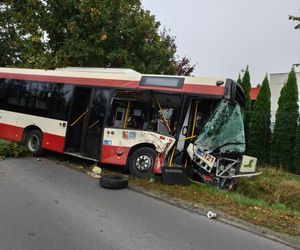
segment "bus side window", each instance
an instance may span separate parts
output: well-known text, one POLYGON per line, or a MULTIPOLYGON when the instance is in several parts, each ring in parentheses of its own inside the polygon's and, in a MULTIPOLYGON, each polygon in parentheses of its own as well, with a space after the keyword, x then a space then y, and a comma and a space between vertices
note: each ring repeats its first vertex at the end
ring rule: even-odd
POLYGON ((56 119, 67 120, 69 114, 71 103, 74 87, 75 86, 69 85, 60 84, 57 84, 53 85, 53 90, 51 95, 52 103, 53 103, 52 108, 53 117, 56 119))
POLYGON ((6 99, 7 89, 6 84, 4 79, 0 79, 0 107, 3 108, 5 107, 6 99))

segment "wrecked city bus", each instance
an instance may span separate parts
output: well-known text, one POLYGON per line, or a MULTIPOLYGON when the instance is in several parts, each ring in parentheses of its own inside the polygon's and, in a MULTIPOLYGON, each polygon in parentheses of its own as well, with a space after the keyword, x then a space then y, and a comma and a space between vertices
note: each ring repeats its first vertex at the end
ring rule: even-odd
POLYGON ((148 176, 152 173, 159 174, 163 166, 183 166, 199 177, 202 181, 217 184, 222 187, 232 185, 235 177, 254 175, 256 159, 243 155, 245 144, 243 122, 245 99, 242 89, 235 81, 223 78, 212 78, 156 75, 144 75, 129 69, 85 68, 67 68, 52 70, 20 69, 13 68, 0 68, 0 138, 16 141, 26 145, 33 155, 40 155, 44 149, 67 154, 101 163, 127 167, 132 175, 139 177, 148 176))

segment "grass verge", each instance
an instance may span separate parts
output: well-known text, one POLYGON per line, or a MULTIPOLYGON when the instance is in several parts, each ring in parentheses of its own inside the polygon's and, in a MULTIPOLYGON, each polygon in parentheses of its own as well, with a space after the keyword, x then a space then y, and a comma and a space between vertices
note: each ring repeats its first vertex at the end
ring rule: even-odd
POLYGON ((202 207, 215 210, 234 217, 251 223, 260 226, 270 229, 276 232, 283 233, 292 236, 300 241, 300 207, 298 206, 300 199, 300 180, 299 176, 290 175, 280 170, 267 168, 261 176, 248 179, 240 180, 240 188, 235 192, 226 192, 217 188, 203 184, 191 184, 187 186, 171 186, 165 185, 158 181, 152 183, 144 179, 130 178, 130 185, 141 187, 146 190, 170 198, 179 199, 194 204, 195 207, 202 207), (289 190, 292 186, 293 190, 289 190))
POLYGON ((257 199, 265 201, 269 205, 284 204, 288 208, 296 210, 300 210, 300 176, 287 173, 281 169, 278 169, 267 166, 262 169, 263 174, 254 178, 249 179, 245 178, 240 179, 239 183, 238 192, 248 197, 257 199))

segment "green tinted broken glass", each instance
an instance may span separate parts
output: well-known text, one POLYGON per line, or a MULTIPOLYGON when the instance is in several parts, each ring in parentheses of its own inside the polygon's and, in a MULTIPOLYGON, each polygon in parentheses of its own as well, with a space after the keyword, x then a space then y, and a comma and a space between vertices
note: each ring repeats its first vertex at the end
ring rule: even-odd
POLYGON ((195 146, 200 149, 206 151, 212 152, 216 150, 222 153, 243 153, 245 150, 245 138, 243 118, 243 112, 240 106, 232 104, 226 100, 222 100, 217 107, 205 125, 202 131, 197 138, 195 142, 195 146))

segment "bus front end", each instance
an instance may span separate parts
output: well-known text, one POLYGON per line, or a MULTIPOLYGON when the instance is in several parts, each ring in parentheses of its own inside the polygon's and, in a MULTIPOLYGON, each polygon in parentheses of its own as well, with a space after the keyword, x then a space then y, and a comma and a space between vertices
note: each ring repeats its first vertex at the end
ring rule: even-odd
POLYGON ((234 189, 236 186, 236 178, 241 177, 248 177, 260 174, 256 172, 256 166, 257 158, 245 155, 244 154, 246 147, 244 125, 244 111, 245 101, 244 94, 239 85, 233 81, 226 83, 225 93, 225 97, 217 106, 204 126, 201 132, 197 136, 195 141, 188 145, 187 152, 192 162, 192 174, 198 176, 202 182, 209 183, 227 189, 234 189))

